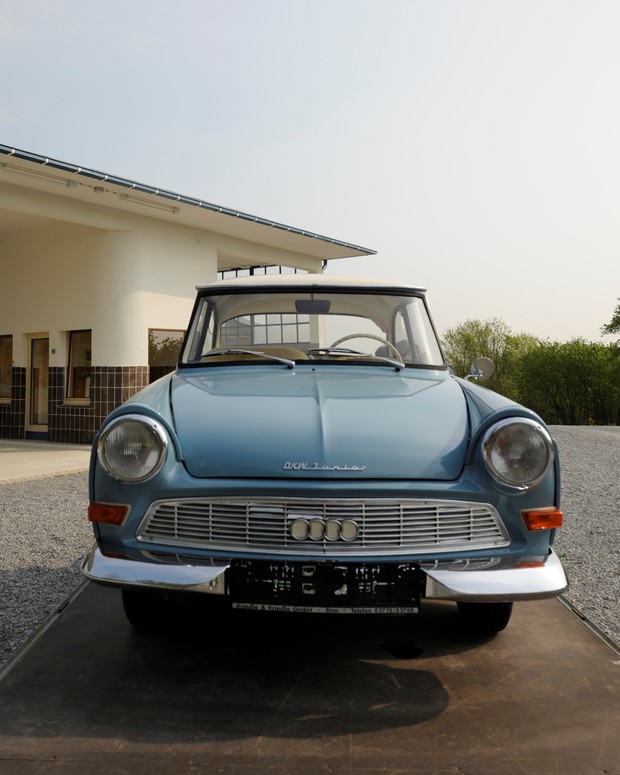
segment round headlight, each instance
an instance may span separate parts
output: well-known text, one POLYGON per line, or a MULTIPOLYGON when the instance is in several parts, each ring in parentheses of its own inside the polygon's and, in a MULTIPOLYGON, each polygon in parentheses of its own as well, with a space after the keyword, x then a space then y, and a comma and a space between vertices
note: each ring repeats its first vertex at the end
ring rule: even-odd
POLYGON ((490 428, 483 439, 482 448, 485 463, 492 476, 501 483, 522 489, 528 488, 542 479, 552 465, 554 457, 553 444, 550 435, 539 423, 525 418, 502 421, 490 428))
POLYGON ((159 423, 146 417, 127 415, 112 422, 103 432, 98 443, 98 458, 102 466, 111 477, 124 482, 142 482, 152 477, 159 471, 165 459, 168 442, 165 431, 159 423))

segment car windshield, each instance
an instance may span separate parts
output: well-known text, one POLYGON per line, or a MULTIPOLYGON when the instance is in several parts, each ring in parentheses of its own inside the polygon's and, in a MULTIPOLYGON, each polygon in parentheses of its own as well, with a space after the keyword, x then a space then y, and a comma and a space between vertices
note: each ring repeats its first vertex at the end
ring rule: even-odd
POLYGON ((444 368, 444 360, 422 295, 344 290, 323 290, 290 288, 258 291, 224 288, 220 290, 205 289, 197 302, 181 357, 180 365, 219 365, 233 361, 264 362, 265 358, 279 358, 298 363, 306 361, 396 363, 411 366, 444 368))

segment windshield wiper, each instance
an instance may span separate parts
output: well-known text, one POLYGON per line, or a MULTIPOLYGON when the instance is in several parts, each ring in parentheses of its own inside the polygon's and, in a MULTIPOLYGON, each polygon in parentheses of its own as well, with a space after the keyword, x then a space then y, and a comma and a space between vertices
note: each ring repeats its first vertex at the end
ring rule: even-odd
POLYGON ((259 351, 236 348, 217 348, 204 354, 201 358, 201 361, 212 356, 231 355, 249 355, 277 362, 287 366, 287 368, 292 369, 295 365, 295 361, 259 351))
POLYGON ((308 355, 332 355, 357 356, 362 358, 366 358, 383 361, 400 371, 405 367, 404 363, 395 359, 370 353, 363 352, 348 348, 325 346, 327 347, 313 348, 308 350, 308 355))

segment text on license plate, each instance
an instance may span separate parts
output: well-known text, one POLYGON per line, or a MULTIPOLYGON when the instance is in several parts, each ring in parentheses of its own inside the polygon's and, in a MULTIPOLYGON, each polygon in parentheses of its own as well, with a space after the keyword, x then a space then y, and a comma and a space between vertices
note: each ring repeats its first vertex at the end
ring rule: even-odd
POLYGON ((323 606, 283 605, 279 604, 257 603, 233 602, 231 606, 235 609, 244 610, 278 612, 309 613, 334 614, 352 614, 409 615, 419 613, 419 608, 415 606, 385 607, 345 607, 323 606))

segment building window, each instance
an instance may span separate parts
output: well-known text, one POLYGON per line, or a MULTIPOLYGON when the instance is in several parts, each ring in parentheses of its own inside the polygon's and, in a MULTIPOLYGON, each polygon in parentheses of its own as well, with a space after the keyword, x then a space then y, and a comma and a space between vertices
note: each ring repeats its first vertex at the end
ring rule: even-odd
POLYGON ((69 355, 67 389, 67 399, 90 399, 91 368, 91 346, 92 332, 87 330, 69 332, 69 355))
POLYGON ((258 266, 233 268, 218 271, 218 279, 229 279, 241 277, 273 275, 308 274, 308 270, 278 265, 262 265, 258 266))
POLYGON ((5 403, 10 401, 11 397, 12 369, 12 335, 2 335, 0 338, 0 401, 5 403))
POLYGON ((258 314, 235 318, 225 322, 221 328, 221 346, 266 345, 292 345, 301 346, 310 342, 309 315, 292 313, 286 314, 273 313, 275 314, 258 314))
POLYGON ((181 330, 155 329, 149 329, 148 334, 148 350, 149 382, 151 383, 164 376, 175 369, 178 359, 185 332, 181 330))

